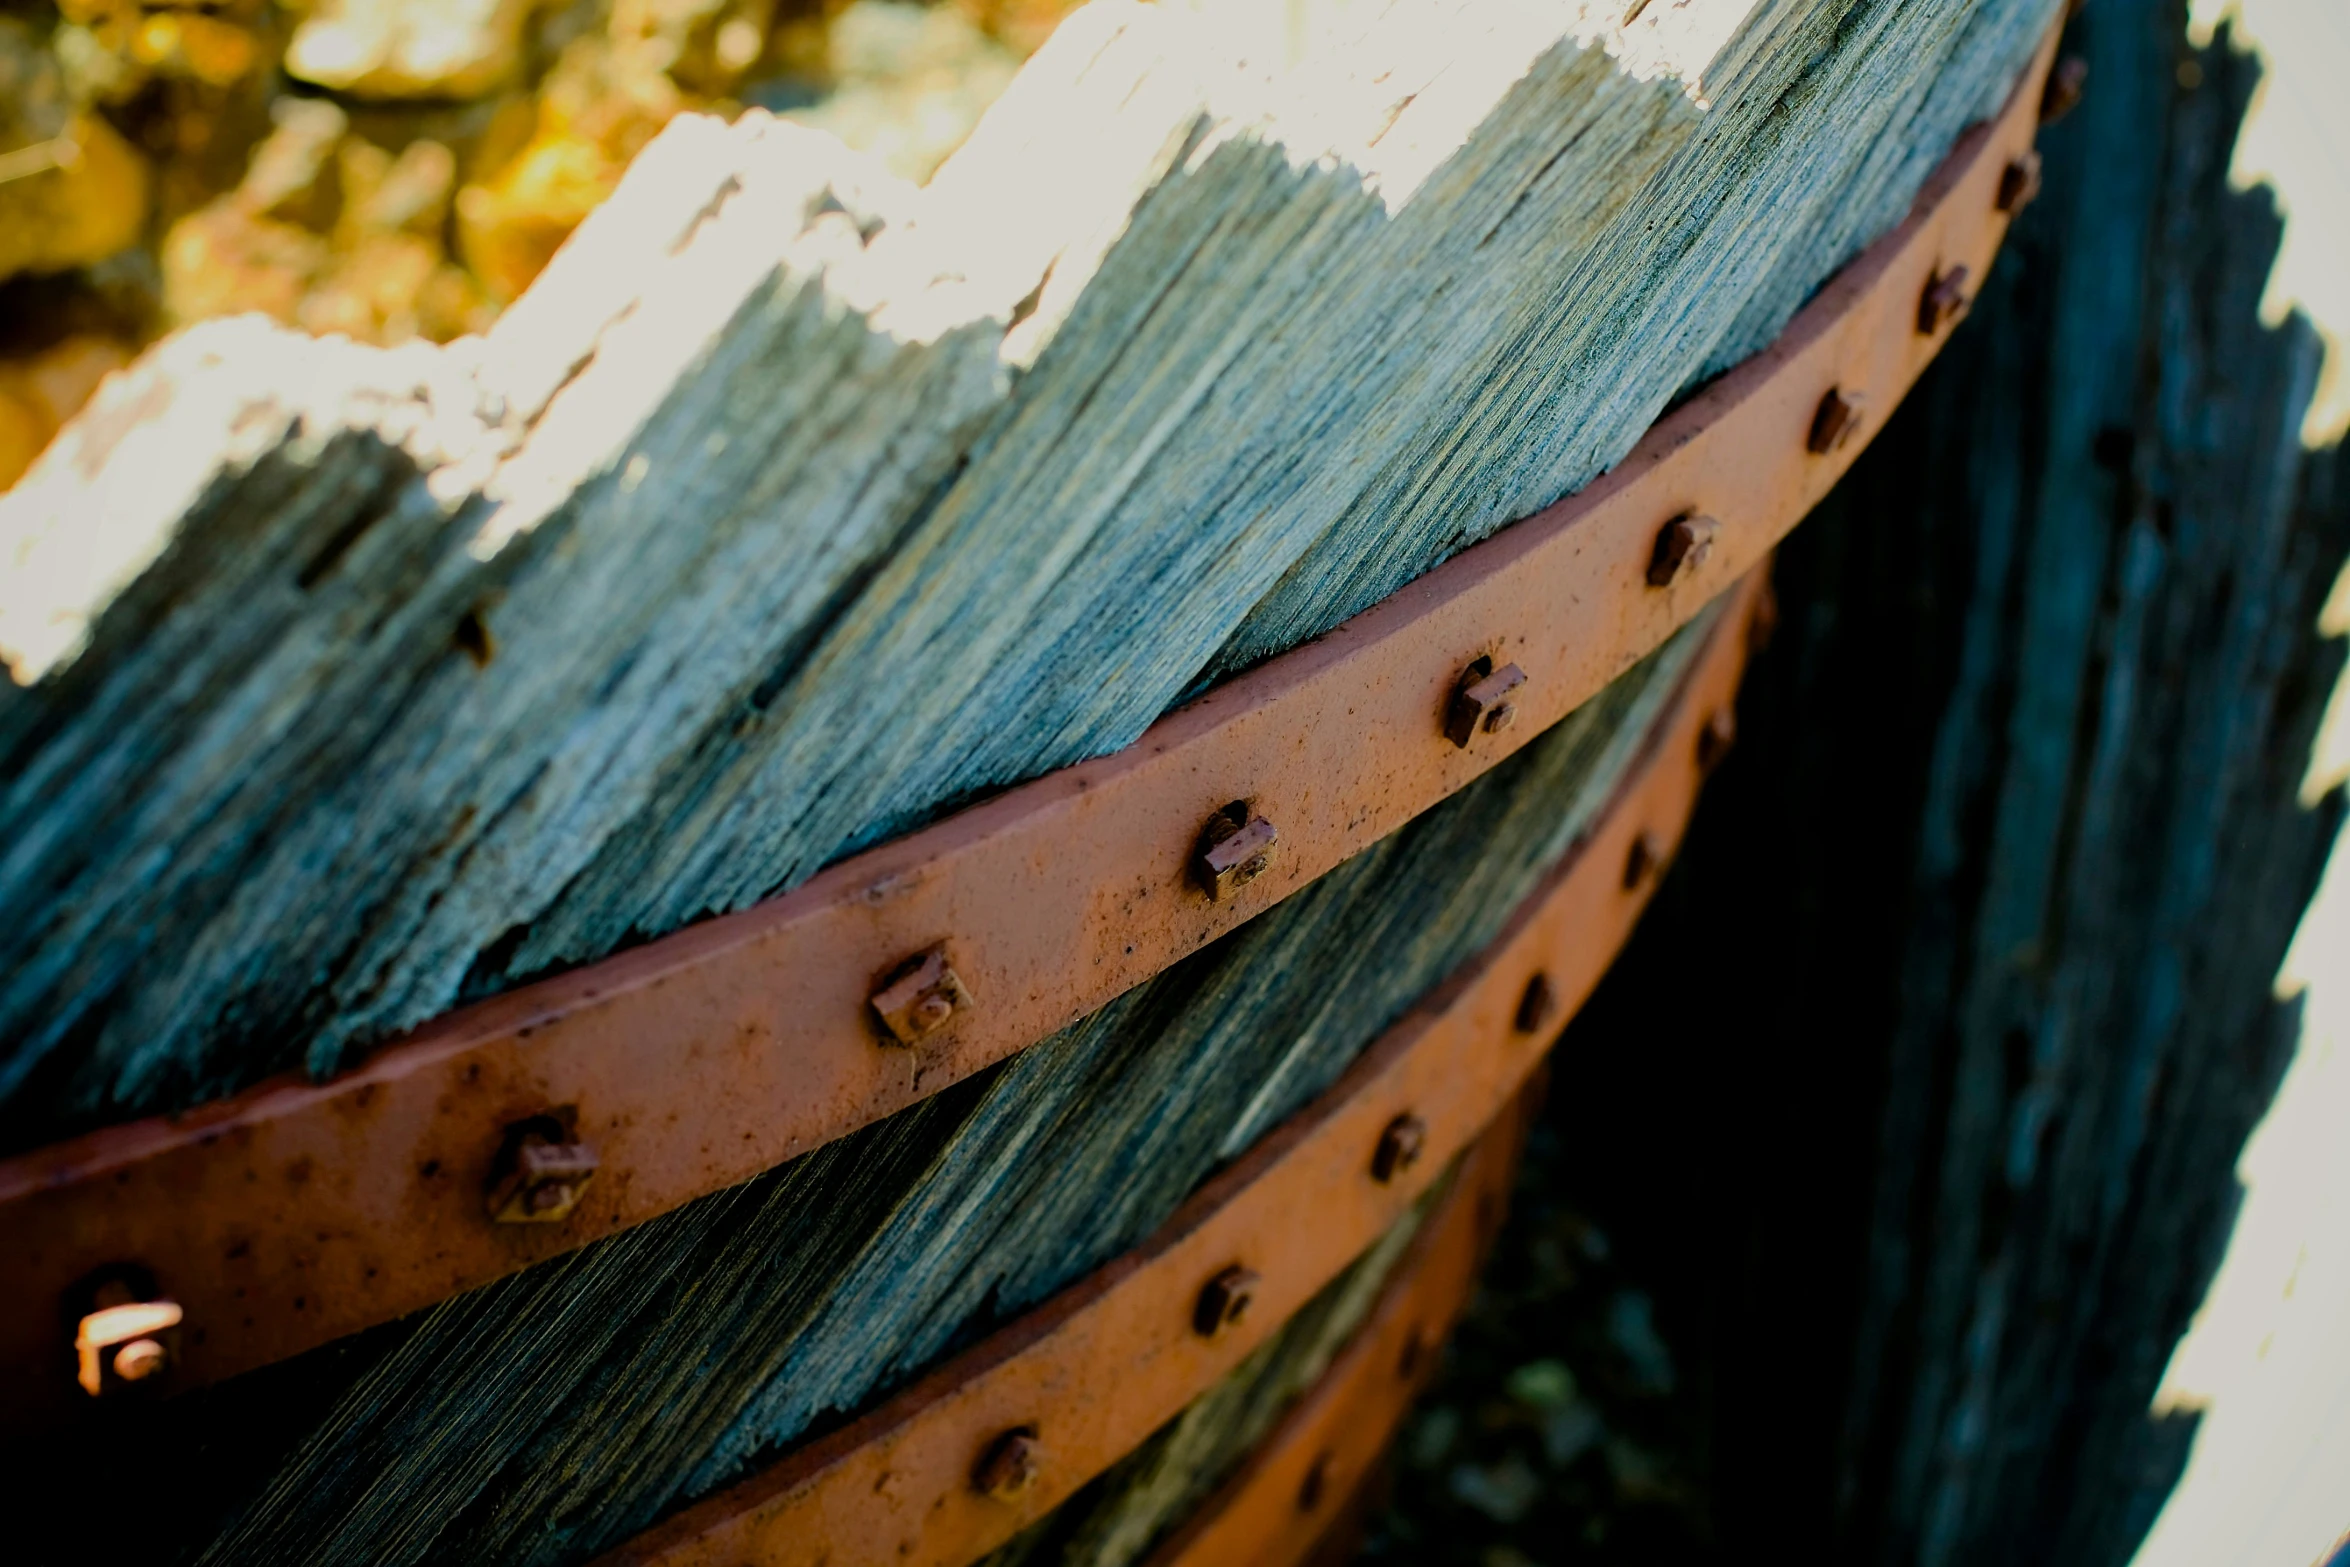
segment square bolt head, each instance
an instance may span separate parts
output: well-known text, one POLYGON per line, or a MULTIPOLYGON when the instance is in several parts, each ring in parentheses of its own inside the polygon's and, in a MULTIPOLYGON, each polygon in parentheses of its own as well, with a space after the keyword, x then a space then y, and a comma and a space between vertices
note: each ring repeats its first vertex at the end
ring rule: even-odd
POLYGON ((1520 667, 1512 663, 1493 669, 1490 658, 1479 658, 1461 676, 1447 711, 1445 734, 1457 747, 1466 749, 1478 734, 1497 733, 1511 726, 1517 714, 1511 695, 1528 679, 1520 667))
POLYGON ((1201 1338, 1212 1338, 1244 1320, 1262 1278, 1255 1270, 1237 1264, 1227 1267, 1211 1278, 1202 1289, 1195 1305, 1192 1327, 1201 1338))
POLYGON ((2040 123, 2045 126, 2062 118, 2078 105, 2084 94, 2089 67, 2086 60, 2076 55, 2067 55, 2057 61, 2045 83, 2039 114, 2040 123))
POLYGON ((1652 831, 1642 830, 1629 845, 1621 883, 1626 891, 1636 890, 1652 877, 1662 862, 1662 844, 1652 831))
POLYGON ((1520 1033, 1533 1034, 1544 1028, 1558 1014, 1560 1002, 1556 991, 1546 972, 1538 971, 1528 979, 1513 1017, 1513 1027, 1520 1033))
POLYGON ((1300 1484, 1296 1503, 1300 1512, 1311 1513, 1318 1508, 1327 1493, 1336 1462, 1334 1453, 1323 1451, 1317 1455, 1300 1484))
POLYGON ((1956 266, 1932 275, 1921 296, 1916 322, 1919 335, 1934 336, 1963 313, 1969 301, 1966 289, 1970 274, 1965 266, 1956 266))
POLYGON ((157 1300, 105 1306, 80 1318, 75 1342, 80 1386, 92 1397, 116 1396, 168 1369, 178 1359, 182 1308, 171 1300, 157 1300))
POLYGON ((1859 394, 1835 386, 1826 393, 1819 404, 1807 435, 1807 450, 1816 455, 1827 455, 1840 449, 1849 442, 1860 427, 1865 399, 1859 394))
POLYGON ((877 1017, 898 1044, 912 1045, 943 1027, 959 1013, 974 1005, 974 997, 948 962, 944 943, 932 947, 901 964, 869 1001, 877 1017))
POLYGON ((2040 191, 2042 182, 2042 161, 2036 150, 2027 149, 2003 168, 1995 200, 1996 210, 2004 215, 2013 216, 2022 210, 2040 191))
POLYGON ((1373 1154, 1371 1172, 1373 1179, 1381 1184, 1390 1184, 1398 1174, 1407 1172, 1416 1165, 1424 1149, 1428 1130, 1425 1122, 1415 1114, 1407 1112, 1394 1117, 1383 1130, 1373 1154))
POLYGON ((1000 1500, 1011 1500, 1028 1490, 1041 1473, 1043 1453, 1037 1429, 1032 1426, 1020 1426, 1002 1433, 983 1451, 972 1470, 971 1484, 980 1494, 1000 1500))
POLYGON ((1679 515, 1667 522, 1657 536, 1646 574, 1648 585, 1659 588, 1668 587, 1694 573, 1710 557, 1720 526, 1716 519, 1691 512, 1679 515))
POLYGON ((500 1224, 561 1222, 571 1216, 599 1167, 598 1155, 587 1143, 555 1143, 534 1132, 525 1134, 501 1162, 501 1168, 488 1190, 486 1205, 493 1220, 500 1224))
POLYGON ((1725 706, 1714 710, 1699 731, 1695 744, 1695 760, 1700 774, 1709 774, 1729 752, 1736 739, 1736 720, 1733 708, 1725 706))
POLYGON ((1234 802, 1211 817, 1202 832, 1193 862, 1194 877, 1214 900, 1221 901, 1262 874, 1269 866, 1278 835, 1271 823, 1244 802, 1234 802))

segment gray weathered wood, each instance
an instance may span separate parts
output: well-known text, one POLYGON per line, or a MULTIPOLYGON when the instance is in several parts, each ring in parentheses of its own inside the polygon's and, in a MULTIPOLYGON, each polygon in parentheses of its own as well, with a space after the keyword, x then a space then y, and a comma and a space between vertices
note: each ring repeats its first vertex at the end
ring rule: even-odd
POLYGON ((2125 1562, 2185 1462, 2194 1418, 2151 1413, 2153 1394, 2234 1222, 2236 1159, 2288 1060, 2298 1015, 2271 987, 2343 813, 2338 792, 2310 809, 2299 787, 2343 654, 2317 621, 2350 544, 2343 449, 2304 450, 2298 431, 2320 358, 2306 321, 2263 327, 2257 310, 2280 229, 2268 192, 2230 189, 2227 163, 2257 69, 2225 36, 2198 49, 2171 0, 2096 0, 2071 26, 2092 73, 2082 106, 2041 136, 2048 180, 1944 359, 1779 561, 1784 630, 1742 696, 1739 751, 1708 795, 1674 881, 1565 1051, 1553 1098, 1582 1182, 1629 1270, 1652 1281, 1704 1401, 1717 1528, 1727 1547, 1896 1564, 2125 1562), (1658 1008, 1701 951, 1713 983, 1658 1008))
POLYGON ((1127 742, 1198 679, 1304 638, 1619 457, 1676 391, 1760 342, 1821 277, 1896 216, 1962 125, 1999 101, 2049 14, 2049 0, 1703 0, 1642 10, 1404 0, 1375 8, 1360 39, 1276 79, 1221 54, 1213 30, 1174 11, 1103 0, 1072 18, 928 189, 913 193, 814 133, 763 120, 681 123, 483 345, 381 357, 233 323, 197 330, 111 389, 0 507, 0 636, 27 685, 0 704, 0 909, 13 966, 0 990, 0 1123, 8 1143, 212 1095, 299 1060, 318 1073, 458 1000, 754 900, 970 795, 1127 742))
POLYGON ((87 1543, 77 1527, 124 1464, 152 1476, 155 1503, 108 1535, 125 1553, 205 1561, 576 1563, 828 1425, 1143 1238, 1206 1176, 1331 1082, 1377 1032, 1489 939, 1607 800, 1704 631, 1700 622, 1500 768, 1268 913, 1061 1034, 908 1110, 754 1180, 350 1342, 154 1407, 122 1422, 117 1461, 93 1468, 73 1450, 3 1454, 33 1486, 73 1500, 44 1512, 68 1555, 87 1543))

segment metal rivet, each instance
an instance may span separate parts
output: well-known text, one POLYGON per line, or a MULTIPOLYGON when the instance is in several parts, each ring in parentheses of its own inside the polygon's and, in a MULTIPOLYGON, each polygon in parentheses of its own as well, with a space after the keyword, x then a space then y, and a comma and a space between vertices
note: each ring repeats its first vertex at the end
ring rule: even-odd
POLYGON ((2079 56, 2067 55, 2056 63, 2045 85, 2039 111, 2039 120, 2042 125, 2052 124, 2076 107, 2082 98, 2088 73, 2088 63, 2079 56))
POLYGON ((1667 587, 1696 571, 1710 556, 1720 526, 1715 519, 1690 512, 1675 517, 1666 523, 1657 536, 1645 578, 1651 587, 1667 587))
POLYGON ((1934 336, 1964 311, 1968 302, 1966 289, 1969 273, 1965 266, 1956 266, 1932 275, 1921 296, 1917 314, 1917 330, 1921 335, 1934 336))
POLYGON ((165 1371, 177 1357, 178 1337, 183 1318, 182 1308, 170 1299, 156 1299, 105 1304, 79 1318, 75 1341, 78 1382, 93 1398, 118 1394, 165 1371))
POLYGON ((2042 161, 2036 150, 2028 149, 2006 165, 2002 172, 1995 199, 1996 210, 2002 214, 2012 216, 2022 210, 2040 192, 2042 176, 2042 161))
POLYGON ((1246 802, 1236 800, 1211 817, 1201 833, 1193 864, 1195 878, 1212 898, 1220 901, 1259 876, 1269 867, 1278 835, 1272 825, 1246 802))
POLYGON ((599 1169, 599 1157, 589 1144, 572 1140, 566 1114, 534 1118, 509 1127, 485 1197, 485 1207, 495 1223, 558 1223, 570 1217, 599 1169))
POLYGON ((1245 1317, 1262 1277, 1254 1271, 1238 1264, 1222 1270, 1203 1286, 1195 1306, 1193 1324, 1195 1332, 1203 1337, 1215 1337, 1228 1327, 1235 1326, 1245 1317))
POLYGON ((1513 1019, 1515 1029, 1521 1033, 1533 1033, 1544 1027, 1557 1013, 1559 1004, 1556 992, 1546 973, 1539 971, 1529 978, 1513 1019))
POLYGON ((1316 1457, 1303 1479, 1298 1495, 1299 1511, 1310 1512, 1318 1508, 1326 1492, 1330 1473, 1335 1461, 1333 1453, 1325 1451, 1316 1457))
POLYGON ((1865 400, 1859 393, 1849 393, 1837 386, 1824 394, 1817 408, 1806 438, 1807 451, 1816 455, 1826 455, 1844 447, 1859 429, 1865 400))
POLYGON ((1698 733, 1696 740, 1696 763, 1701 773, 1710 773, 1731 749, 1736 737, 1736 721, 1734 711, 1727 706, 1714 710, 1698 733))
POLYGON ((973 1003, 973 996, 949 962, 943 942, 902 962, 870 998, 870 1006, 892 1038, 910 1046, 940 1028, 973 1003))
POLYGON ((1644 830, 1635 837, 1628 849, 1622 884, 1626 890, 1636 889, 1651 877, 1661 858, 1661 848, 1654 834, 1644 830))
POLYGON ((1383 1130, 1374 1151, 1371 1169, 1373 1179, 1383 1184, 1390 1183, 1397 1174, 1409 1171, 1418 1161, 1426 1141, 1427 1125, 1417 1116, 1408 1112, 1396 1116, 1383 1130))
POLYGON ((1034 1426, 1021 1426, 1002 1433, 986 1448, 972 1470, 971 1481, 974 1489, 986 1496, 1007 1500, 1017 1497, 1032 1485, 1041 1471, 1043 1453, 1038 1432, 1034 1426))
POLYGON ((1446 714, 1445 734, 1457 747, 1466 748, 1478 733, 1497 733, 1511 726, 1516 716, 1516 706, 1506 698, 1527 682, 1524 671, 1512 662, 1495 669, 1489 657, 1481 657, 1470 664, 1459 678, 1446 714))

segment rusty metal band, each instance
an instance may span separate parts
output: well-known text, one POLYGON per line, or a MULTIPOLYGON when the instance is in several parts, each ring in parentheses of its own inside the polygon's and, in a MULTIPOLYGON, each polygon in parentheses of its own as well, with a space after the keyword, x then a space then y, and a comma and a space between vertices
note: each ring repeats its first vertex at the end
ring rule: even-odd
POLYGON ((1245 922, 1484 773, 1643 657, 1752 566, 1822 497, 1932 357, 2001 239, 2032 138, 2046 50, 1999 119, 1968 134, 1924 189, 1909 220, 1838 274, 1772 345, 1660 422, 1618 468, 1576 495, 1466 552, 1315 642, 1269 662, 1167 717, 1128 750, 1055 773, 835 867, 784 897, 449 1016, 331 1083, 280 1079, 214 1105, 104 1130, 0 1162, 0 1236, 13 1276, 0 1302, 0 1430, 60 1419, 76 1398, 56 1302, 91 1269, 135 1261, 187 1312, 171 1386, 208 1384, 418 1309, 733 1185, 897 1110, 1050 1034, 1245 922), (551 1222, 485 1223, 483 1197, 516 1125, 556 1112, 601 1170, 551 1222), (1212 844, 1227 803, 1247 802, 1232 838, 1212 844))
POLYGON ((1363 1324, 1314 1385, 1249 1456, 1242 1469, 1212 1494, 1181 1527, 1145 1559, 1143 1567, 1295 1567, 1311 1559, 1343 1522, 1347 1501, 1366 1488, 1396 1427, 1439 1358, 1439 1348, 1474 1289, 1480 1265, 1504 1215, 1528 1115, 1539 1093, 1529 1087, 1463 1160, 1454 1188, 1440 1198, 1363 1324))
POLYGON ((1539 1091, 1531 1086, 1464 1159, 1456 1184, 1426 1221, 1367 1319, 1313 1386, 1230 1478, 1144 1561, 1144 1567, 1296 1567, 1315 1558, 1347 1524, 1348 1503, 1366 1492, 1394 1432, 1438 1359, 1440 1347, 1473 1291, 1484 1255, 1504 1216, 1522 1136, 1539 1091))
POLYGON ((1647 736, 1632 770, 1586 836, 1521 905, 1500 937, 1372 1044, 1331 1089, 1207 1183, 1150 1239, 851 1424, 687 1510, 600 1560, 599 1567, 962 1567, 1001 1545, 1134 1448, 1240 1362, 1402 1216, 1490 1126, 1540 1063, 1559 1022, 1587 998, 1633 925, 1687 821, 1715 747, 1713 720, 1733 703, 1766 578, 1758 569, 1741 588, 1647 736), (1204 1309, 1237 1268, 1250 1277, 1247 1312, 1228 1320, 1204 1309), (999 1485, 1005 1443, 1020 1444, 1018 1488, 999 1485), (1392 1131, 1410 1125, 1412 1157, 1391 1158, 1392 1131))

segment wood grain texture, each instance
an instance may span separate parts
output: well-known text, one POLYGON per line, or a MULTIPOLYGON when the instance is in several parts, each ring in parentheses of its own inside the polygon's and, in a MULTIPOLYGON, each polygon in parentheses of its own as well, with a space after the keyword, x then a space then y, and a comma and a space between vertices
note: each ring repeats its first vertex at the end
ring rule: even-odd
POLYGON ((17 960, 0 989, 0 1139, 19 1146, 124 1114, 190 1104, 299 1061, 320 1073, 460 1000, 749 903, 975 793, 1125 744, 1196 683, 1319 632, 1458 548, 1603 471, 1681 388, 1760 344, 1827 273, 1895 219, 1961 126, 1995 107, 2047 20, 2048 0, 1710 0, 1620 25, 1615 7, 1377 5, 1358 39, 1277 79, 1228 56, 1196 17, 1103 0, 1068 23, 929 188, 908 191, 815 134, 760 119, 680 122, 482 345, 381 356, 233 322, 192 333, 113 386, 0 508, 0 636, 24 685, 0 697, 0 929, 17 960))
MULTIPOLYGON (((1141 1239, 1207 1175, 1329 1084, 1370 1039, 1492 935, 1601 808, 1711 622, 1709 614, 1525 752, 1250 925, 1028 1052, 778 1170, 379 1331, 158 1406, 119 1423, 122 1461, 151 1469, 166 1501, 121 1524, 115 1543, 171 1560, 580 1562, 860 1407, 1141 1239)), ((78 1497, 111 1481, 66 1453, 8 1455, 35 1484, 78 1497)), ((62 1528, 55 1549, 77 1552, 92 1496, 42 1515, 62 1528)))
POLYGON ((1185 1520, 1275 1427, 1281 1416, 1313 1387, 1377 1304, 1397 1262, 1420 1232, 1420 1222, 1451 1190, 1435 1189, 1350 1270, 1329 1285, 1270 1340, 1126 1458, 984 1561, 983 1567, 1130 1567, 1185 1520))
POLYGON ((2341 448, 2304 451, 2297 433, 2320 351, 2305 321, 2263 326, 2257 308, 2280 229, 2266 192, 2229 189, 2226 165, 2256 69, 2227 42, 2190 46, 2182 4, 2099 0, 2070 25, 2092 82, 2081 107, 2042 135, 2047 181, 1951 348, 1831 500, 1781 554, 1782 636, 1741 697, 1740 741, 1648 923, 1570 1041, 1554 1098, 1588 1178, 1623 1196, 1607 1230, 1659 1278, 1671 1335, 1702 1350, 1722 1537, 1851 1562, 2125 1563, 2184 1463, 2193 1420, 2148 1413, 2162 1371, 2221 1253, 2239 1196, 2232 1166, 2289 1058, 2297 1017, 2271 985, 2342 816, 2338 792, 2311 810, 2296 797, 2342 656, 2317 619, 2350 544, 2341 448), (1643 1002, 1696 951, 1707 952, 1724 1002, 1663 1013, 1643 1002))

